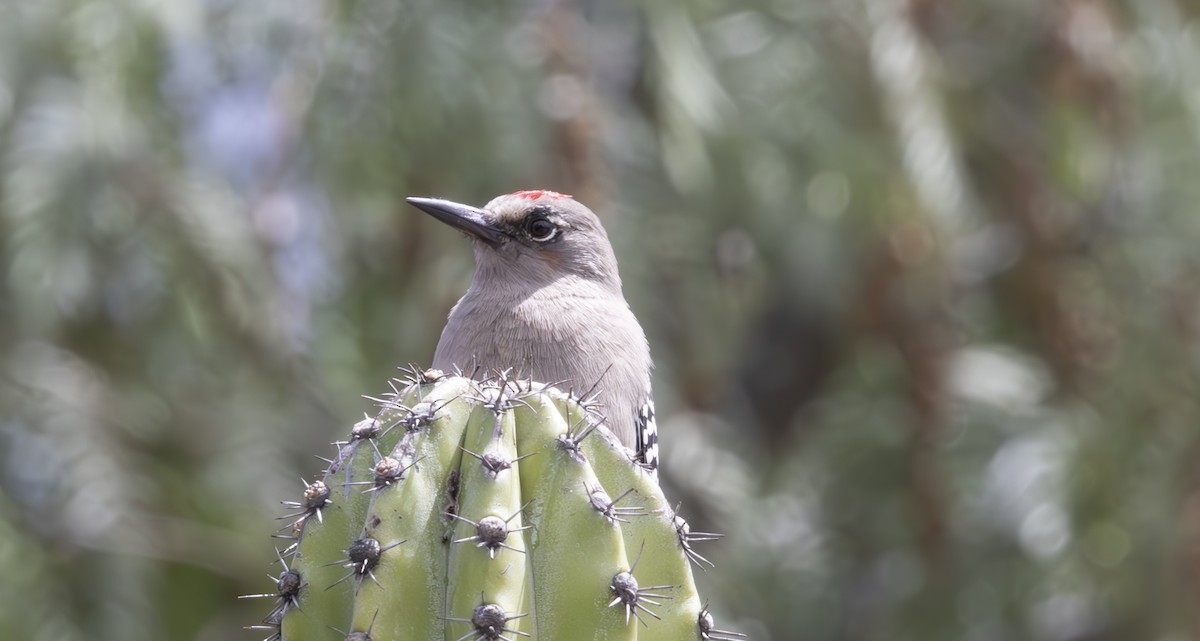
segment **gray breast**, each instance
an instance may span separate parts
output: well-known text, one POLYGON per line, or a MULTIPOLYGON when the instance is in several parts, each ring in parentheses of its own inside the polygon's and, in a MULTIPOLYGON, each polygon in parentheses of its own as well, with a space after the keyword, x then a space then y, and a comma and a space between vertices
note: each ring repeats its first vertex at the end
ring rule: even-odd
POLYGON ((509 369, 540 382, 555 383, 579 393, 596 386, 608 425, 627 446, 634 447, 634 424, 639 411, 646 401, 649 387, 650 357, 645 337, 625 301, 573 295, 531 295, 514 301, 500 301, 469 292, 452 311, 435 354, 434 367, 452 371, 456 366, 468 373, 478 366, 484 372, 509 369))

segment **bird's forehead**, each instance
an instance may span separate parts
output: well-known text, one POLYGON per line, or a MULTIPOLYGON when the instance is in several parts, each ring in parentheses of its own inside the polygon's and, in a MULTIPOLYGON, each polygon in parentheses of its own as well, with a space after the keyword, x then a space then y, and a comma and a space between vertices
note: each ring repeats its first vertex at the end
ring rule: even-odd
POLYGON ((581 207, 571 196, 548 190, 523 190, 497 197, 486 205, 485 209, 502 221, 508 221, 515 222, 523 218, 534 207, 545 206, 569 218, 574 218, 575 211, 581 207))
POLYGON ((571 199, 573 196, 553 191, 552 190, 526 190, 514 192, 511 196, 529 200, 549 199, 552 200, 571 199))

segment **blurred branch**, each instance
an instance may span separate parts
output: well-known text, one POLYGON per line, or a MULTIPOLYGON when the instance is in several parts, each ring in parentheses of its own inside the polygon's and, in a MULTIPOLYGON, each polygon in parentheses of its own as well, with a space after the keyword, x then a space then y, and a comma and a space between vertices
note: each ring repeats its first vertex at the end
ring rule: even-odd
MULTIPOLYGON (((909 400, 912 412, 908 425, 911 431, 909 470, 910 494, 921 554, 932 575, 943 578, 951 541, 945 494, 949 482, 940 465, 937 448, 944 427, 947 390, 945 382, 946 359, 953 349, 951 329, 945 313, 948 293, 941 270, 953 265, 932 266, 937 245, 948 246, 965 232, 979 225, 972 196, 961 172, 958 147, 940 107, 941 96, 931 79, 929 56, 912 20, 914 6, 906 0, 867 0, 866 8, 871 66, 881 94, 881 107, 887 114, 909 183, 918 203, 921 221, 901 223, 886 230, 883 245, 868 270, 862 303, 868 324, 873 325, 897 348, 907 368, 909 400)), ((953 259, 952 254, 943 254, 938 262, 953 259)))
POLYGON ((585 22, 580 10, 581 0, 554 0, 542 15, 540 29, 547 54, 545 65, 546 75, 540 88, 540 107, 550 115, 553 156, 563 160, 562 170, 565 189, 601 213, 607 209, 607 178, 598 144, 602 131, 599 102, 594 92, 594 72, 589 68, 591 41, 593 28, 585 22))

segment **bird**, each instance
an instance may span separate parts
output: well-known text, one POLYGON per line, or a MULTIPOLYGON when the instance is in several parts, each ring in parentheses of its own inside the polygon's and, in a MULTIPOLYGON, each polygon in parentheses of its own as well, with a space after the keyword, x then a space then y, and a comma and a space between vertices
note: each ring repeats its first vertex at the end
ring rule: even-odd
POLYGON ((658 472, 658 438, 651 387, 652 360, 646 335, 624 297, 616 259, 606 232, 596 214, 569 195, 539 188, 498 196, 481 208, 437 198, 408 197, 406 202, 465 234, 471 241, 476 266, 468 289, 450 312, 435 351, 432 367, 446 371, 480 368, 490 371, 514 369, 534 380, 586 391, 594 386, 600 391, 604 422, 645 470, 658 472))

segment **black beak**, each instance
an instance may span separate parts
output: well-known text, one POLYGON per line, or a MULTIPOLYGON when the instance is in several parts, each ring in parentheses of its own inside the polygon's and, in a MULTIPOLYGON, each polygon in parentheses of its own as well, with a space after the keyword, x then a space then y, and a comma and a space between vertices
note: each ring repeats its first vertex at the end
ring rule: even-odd
POLYGON ((509 238, 502 229, 492 223, 489 216, 484 210, 442 199, 408 197, 406 201, 437 219, 494 247, 504 244, 509 238))

